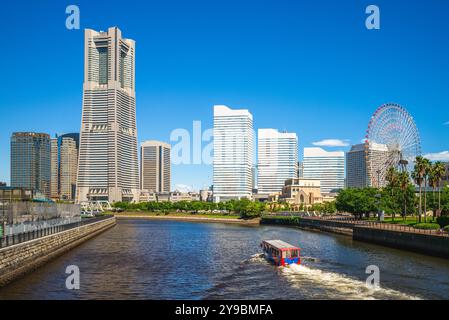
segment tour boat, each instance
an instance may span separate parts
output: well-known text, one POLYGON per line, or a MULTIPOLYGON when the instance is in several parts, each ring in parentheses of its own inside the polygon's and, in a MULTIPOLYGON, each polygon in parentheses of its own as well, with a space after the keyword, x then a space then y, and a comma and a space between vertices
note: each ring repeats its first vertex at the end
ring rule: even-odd
POLYGON ((300 248, 294 246, 281 240, 265 240, 260 244, 263 250, 266 258, 270 261, 274 262, 275 266, 284 266, 294 264, 300 264, 300 248))

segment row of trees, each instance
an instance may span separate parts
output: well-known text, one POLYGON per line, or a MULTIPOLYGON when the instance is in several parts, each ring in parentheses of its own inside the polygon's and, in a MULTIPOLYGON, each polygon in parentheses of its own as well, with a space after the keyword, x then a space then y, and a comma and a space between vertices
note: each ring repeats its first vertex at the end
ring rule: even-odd
MULTIPOLYGON (((417 185, 419 186, 419 205, 418 209, 419 215, 419 223, 422 219, 423 205, 424 207, 424 214, 427 213, 427 190, 432 187, 433 193, 433 202, 435 202, 435 192, 438 187, 438 212, 435 207, 432 208, 433 216, 441 214, 441 190, 440 186, 443 178, 445 174, 445 164, 438 162, 432 163, 427 159, 420 156, 416 158, 414 170, 412 173, 412 177, 417 185), (423 196, 423 187, 425 191, 423 196)), ((427 219, 427 215, 425 214, 424 217, 425 221, 427 219)))
POLYGON ((267 209, 266 203, 254 202, 247 199, 242 199, 240 200, 231 200, 227 202, 214 203, 210 202, 194 201, 164 202, 146 202, 138 203, 120 202, 114 203, 113 207, 122 209, 126 211, 138 211, 161 212, 166 213, 173 212, 198 213, 205 212, 212 213, 217 210, 222 213, 237 214, 244 218, 249 217, 258 216, 267 209))
MULTIPOLYGON (((342 190, 339 194, 336 200, 336 207, 338 211, 347 212, 357 215, 368 215, 374 212, 383 211, 388 214, 391 214, 393 221, 398 213, 404 218, 408 215, 418 213, 419 222, 422 222, 423 211, 426 214, 430 208, 433 212, 433 217, 443 214, 449 214, 449 188, 441 188, 442 180, 445 174, 445 167, 443 163, 439 162, 433 163, 422 157, 417 157, 415 163, 414 169, 411 175, 406 171, 399 171, 395 168, 389 168, 386 175, 387 185, 383 188, 363 188, 359 189, 355 188, 342 190), (419 187, 419 192, 417 197, 415 184, 419 187)), ((424 220, 427 221, 427 215, 424 213, 424 220)))

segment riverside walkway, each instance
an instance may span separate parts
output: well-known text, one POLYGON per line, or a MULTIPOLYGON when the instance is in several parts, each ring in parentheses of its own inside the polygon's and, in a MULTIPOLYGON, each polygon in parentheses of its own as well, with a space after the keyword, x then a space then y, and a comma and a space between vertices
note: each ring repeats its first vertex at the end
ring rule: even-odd
POLYGON ((353 226, 357 226, 385 230, 403 232, 419 234, 424 234, 445 237, 449 237, 449 233, 439 230, 417 229, 407 225, 389 223, 365 220, 356 219, 352 217, 332 216, 328 216, 326 217, 302 217, 302 219, 316 220, 321 221, 330 221, 338 223, 339 222, 347 224, 352 224, 353 226))

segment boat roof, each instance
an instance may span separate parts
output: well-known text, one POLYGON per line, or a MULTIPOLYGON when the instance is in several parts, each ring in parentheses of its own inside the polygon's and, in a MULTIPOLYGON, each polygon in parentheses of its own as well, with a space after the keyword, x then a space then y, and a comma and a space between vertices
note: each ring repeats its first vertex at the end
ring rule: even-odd
POLYGON ((281 240, 266 240, 262 241, 278 249, 299 249, 299 248, 281 240))

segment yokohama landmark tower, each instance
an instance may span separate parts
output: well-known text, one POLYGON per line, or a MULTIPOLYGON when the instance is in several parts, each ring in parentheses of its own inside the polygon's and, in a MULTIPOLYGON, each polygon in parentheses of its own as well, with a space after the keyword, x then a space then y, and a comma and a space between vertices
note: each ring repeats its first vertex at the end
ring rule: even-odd
POLYGON ((121 32, 117 27, 112 27, 106 32, 98 32, 89 29, 85 29, 85 59, 83 93, 83 103, 80 138, 79 162, 77 180, 77 203, 88 201, 107 200, 111 202, 138 200, 139 192, 139 178, 137 145, 135 82, 135 41, 122 38, 121 32))

